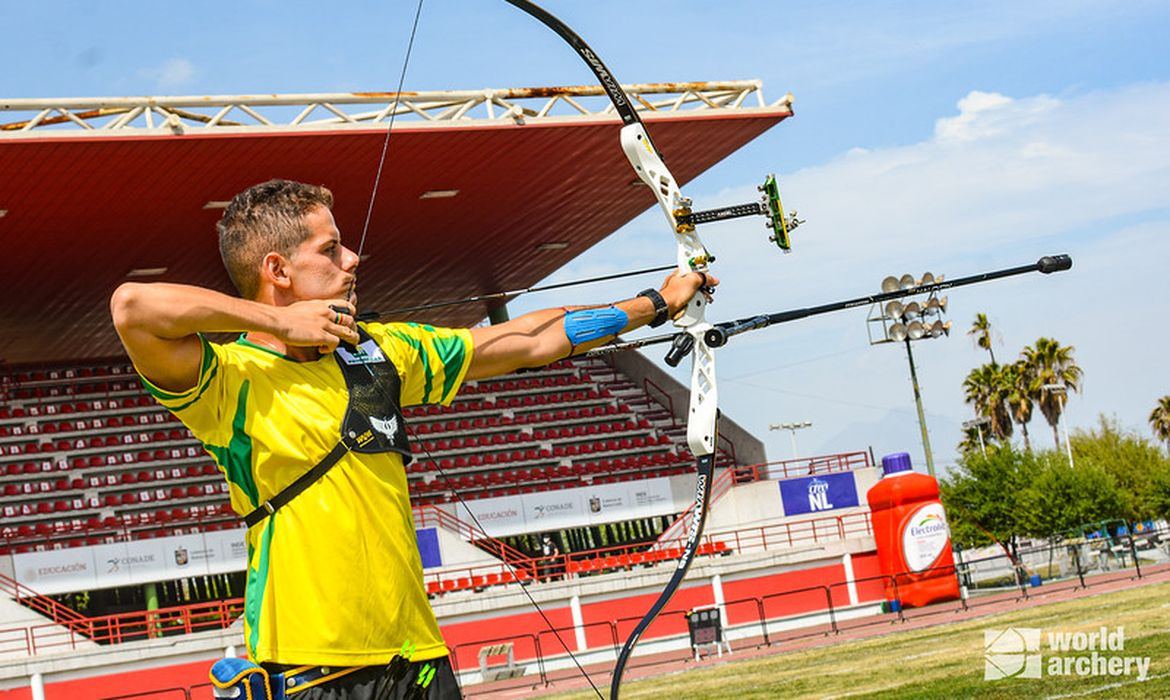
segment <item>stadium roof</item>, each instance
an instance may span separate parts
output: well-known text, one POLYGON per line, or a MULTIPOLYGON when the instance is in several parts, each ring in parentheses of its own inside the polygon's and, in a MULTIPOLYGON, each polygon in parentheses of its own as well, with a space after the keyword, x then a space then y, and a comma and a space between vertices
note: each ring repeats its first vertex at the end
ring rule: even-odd
MULTIPOLYGON (((246 186, 275 177, 325 184, 335 193, 335 216, 347 245, 357 246, 390 118, 397 113, 360 272, 359 298, 362 309, 386 309, 533 285, 654 204, 653 196, 637 181, 617 144, 617 120, 596 86, 402 94, 351 93, 328 95, 0 100, 0 111, 10 112, 0 129, 0 299, 0 360, 17 363, 121 354, 107 314, 108 297, 126 279, 179 281, 231 291, 219 258, 214 228, 224 202, 246 186)), ((791 114, 791 97, 766 105, 757 81, 627 86, 676 177, 684 184, 791 114)), ((420 320, 438 324, 473 325, 487 314, 484 304, 433 310, 420 320)))

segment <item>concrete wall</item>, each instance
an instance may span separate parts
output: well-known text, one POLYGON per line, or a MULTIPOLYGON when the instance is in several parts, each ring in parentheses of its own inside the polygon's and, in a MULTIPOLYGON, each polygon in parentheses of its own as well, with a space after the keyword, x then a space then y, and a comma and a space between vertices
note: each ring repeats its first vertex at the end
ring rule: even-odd
MULTIPOLYGON (((90 700, 207 683, 210 665, 227 653, 243 655, 242 623, 237 623, 233 628, 105 647, 90 643, 88 647, 73 648, 65 646, 47 650, 37 657, 0 662, 0 700, 19 700, 32 697, 32 684, 40 682, 47 700, 90 700)), ((208 688, 202 697, 211 697, 208 688)))
MULTIPOLYGON (((766 619, 787 619, 794 628, 820 623, 830 599, 839 616, 878 614, 884 593, 880 586, 852 583, 871 575, 875 569, 872 540, 862 539, 728 557, 701 557, 695 560, 685 582, 667 608, 639 642, 638 655, 688 647, 687 626, 683 612, 699 606, 724 605, 724 620, 729 640, 759 635, 760 626, 757 599, 764 599, 766 619)), ((528 588, 563 641, 583 664, 610 663, 636 621, 643 616, 674 571, 672 561, 653 566, 544 584, 528 588)), ((464 684, 479 683, 478 651, 486 645, 511 642, 518 665, 527 667, 527 674, 535 673, 535 643, 538 638, 548 669, 569 668, 572 664, 552 632, 516 586, 490 588, 482 592, 462 591, 444 595, 432 603, 464 684)))
MULTIPOLYGON (((789 629, 824 623, 830 599, 838 619, 879 614, 882 589, 863 583, 875 568, 870 543, 858 540, 729 557, 700 557, 694 562, 686 582, 638 646, 638 656, 689 647, 684 611, 700 606, 722 605, 725 635, 731 642, 760 635, 759 599, 770 630, 789 629)), ((232 629, 88 650, 66 650, 33 659, 0 663, 0 700, 32 699, 31 683, 41 683, 46 700, 90 700, 201 685, 194 697, 210 697, 206 673, 216 658, 244 652, 239 626, 232 629)), ((529 587, 561 638, 583 664, 614 662, 616 651, 675 570, 672 561, 651 566, 529 587)), ((538 639, 548 670, 567 668, 573 665, 517 583, 480 592, 464 591, 443 595, 432 603, 465 686, 480 682, 478 652, 483 646, 505 642, 513 644, 517 663, 529 677, 537 673, 535 643, 538 639)))
POLYGON ((500 562, 499 560, 464 540, 457 534, 438 526, 437 530, 440 550, 443 563, 442 568, 491 564, 500 562))

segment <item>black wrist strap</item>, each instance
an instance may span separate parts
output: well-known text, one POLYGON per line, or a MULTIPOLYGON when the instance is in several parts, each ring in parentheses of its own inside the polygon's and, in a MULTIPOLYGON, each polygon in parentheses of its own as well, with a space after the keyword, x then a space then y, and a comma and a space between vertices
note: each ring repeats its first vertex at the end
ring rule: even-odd
POLYGON ((653 303, 655 311, 655 317, 648 325, 653 328, 663 325, 668 319, 668 307, 666 302, 662 295, 655 289, 647 289, 638 293, 637 297, 646 297, 653 303))

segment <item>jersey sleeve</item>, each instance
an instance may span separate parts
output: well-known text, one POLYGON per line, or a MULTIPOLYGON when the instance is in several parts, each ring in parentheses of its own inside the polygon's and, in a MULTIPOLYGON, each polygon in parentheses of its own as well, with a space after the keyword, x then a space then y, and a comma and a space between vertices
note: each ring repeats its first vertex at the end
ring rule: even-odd
POLYGON ((470 332, 466 329, 439 328, 413 323, 395 323, 391 324, 369 324, 364 327, 387 353, 399 371, 401 382, 400 405, 436 404, 449 405, 454 398, 463 381, 471 362, 473 345, 470 332))
POLYGON ((220 441, 221 437, 218 433, 222 430, 224 412, 228 409, 223 400, 225 379, 223 369, 222 347, 210 342, 201 334, 202 356, 198 379, 191 389, 181 392, 169 392, 154 385, 145 376, 139 375, 148 392, 160 403, 182 421, 197 438, 206 443, 220 441))

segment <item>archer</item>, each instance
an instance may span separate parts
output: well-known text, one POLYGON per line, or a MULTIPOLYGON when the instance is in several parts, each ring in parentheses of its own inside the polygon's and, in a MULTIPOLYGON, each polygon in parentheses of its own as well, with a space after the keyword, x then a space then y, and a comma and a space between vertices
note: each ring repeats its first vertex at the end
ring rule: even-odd
POLYGON ((400 408, 420 404, 450 404, 463 382, 547 364, 593 347, 644 324, 658 325, 683 312, 701 287, 708 290, 719 282, 704 273, 670 274, 661 288, 603 307, 542 309, 498 325, 468 329, 435 328, 411 323, 355 322, 358 254, 343 245, 331 211, 333 195, 322 187, 275 179, 243 191, 230 202, 217 226, 224 265, 240 297, 173 283, 125 283, 110 299, 113 322, 128 354, 151 394, 201 440, 229 483, 232 507, 247 523, 248 558, 244 634, 250 660, 222 660, 212 672, 218 687, 316 684, 296 694, 300 698, 370 697, 370 693, 418 693, 430 698, 458 698, 461 694, 424 586, 404 467, 412 459, 400 408), (211 343, 206 333, 241 333, 235 343, 211 343))

